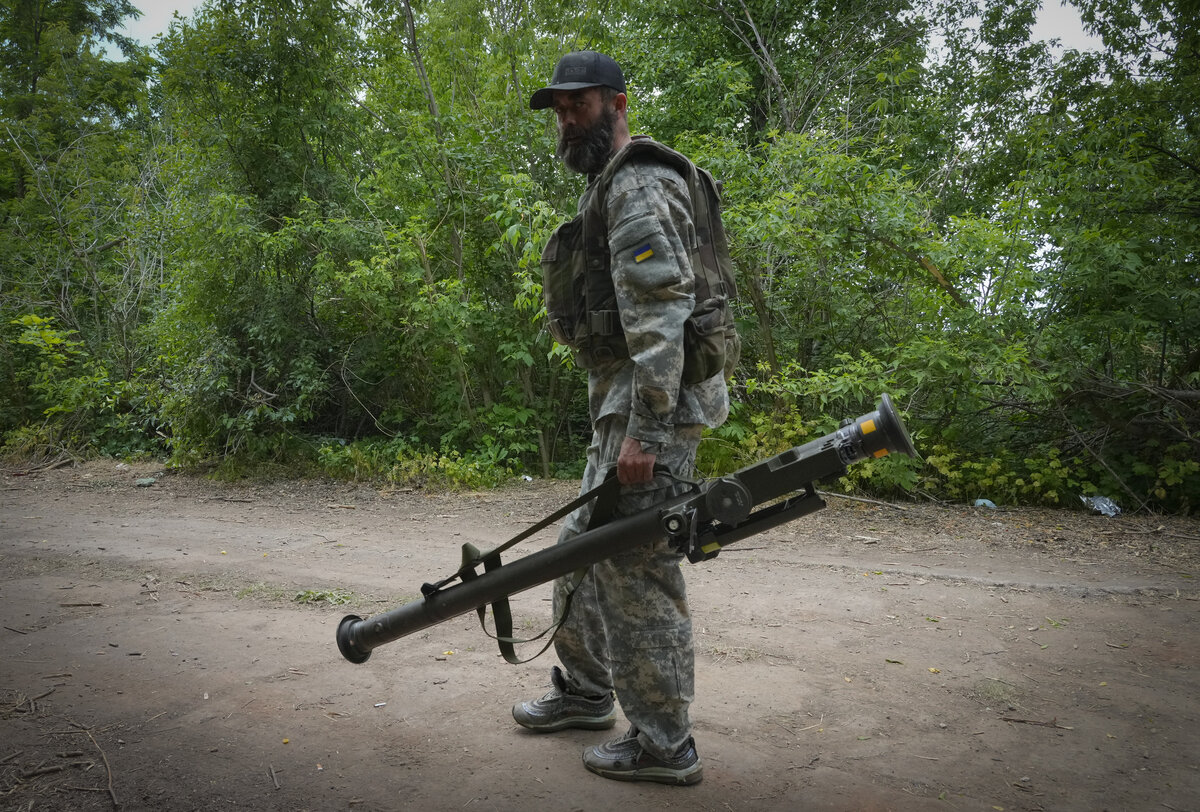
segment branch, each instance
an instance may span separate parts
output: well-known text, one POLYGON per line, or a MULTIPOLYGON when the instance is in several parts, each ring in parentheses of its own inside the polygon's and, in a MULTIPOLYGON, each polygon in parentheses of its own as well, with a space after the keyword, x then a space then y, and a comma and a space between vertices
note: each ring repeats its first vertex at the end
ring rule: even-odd
POLYGON ((930 274, 939 286, 961 307, 966 308, 971 306, 964 301, 956 289, 928 257, 903 248, 889 238, 882 235, 872 233, 863 229, 851 229, 858 231, 866 236, 879 242, 889 248, 902 254, 919 265, 930 274))
POLYGON ((73 252, 80 258, 96 252, 102 252, 120 245, 124 243, 126 238, 122 236, 113 239, 100 245, 94 245, 85 249, 77 249, 73 252))
POLYGON ((443 138, 440 117, 440 111, 431 85, 428 78, 421 53, 417 41, 417 32, 411 2, 405 0, 403 7, 406 19, 407 44, 423 91, 426 97, 434 129, 440 143, 443 138))
POLYGON ((278 397, 278 393, 270 393, 258 384, 255 380, 255 372, 253 368, 251 368, 251 372, 249 386, 264 396, 265 396, 267 402, 278 397))
POLYGON ((1172 151, 1153 143, 1147 143, 1146 146, 1151 149, 1173 159, 1194 173, 1200 175, 1200 167, 1172 151))
POLYGON ((1092 448, 1081 435, 1073 423, 1060 406, 1058 410, 1062 420, 1080 445, 1112 476, 1114 480, 1132 499, 1138 503, 1140 510, 1146 510, 1147 506, 1145 500, 1141 499, 1111 467, 1099 452, 1092 448))

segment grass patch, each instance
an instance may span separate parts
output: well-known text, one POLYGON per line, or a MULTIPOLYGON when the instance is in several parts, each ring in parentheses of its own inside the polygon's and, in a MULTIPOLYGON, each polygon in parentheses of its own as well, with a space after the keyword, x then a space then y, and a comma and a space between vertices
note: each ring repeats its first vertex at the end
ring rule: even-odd
POLYGON ((310 589, 297 592, 292 598, 294 602, 308 605, 325 604, 332 606, 337 606, 351 603, 354 599, 353 593, 341 589, 321 590, 310 589))

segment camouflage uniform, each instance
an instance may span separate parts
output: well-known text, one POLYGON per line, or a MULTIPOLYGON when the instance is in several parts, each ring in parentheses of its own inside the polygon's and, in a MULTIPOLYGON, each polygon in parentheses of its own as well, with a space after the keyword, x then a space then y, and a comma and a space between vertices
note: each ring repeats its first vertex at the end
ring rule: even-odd
MULTIPOLYGON (((605 203, 613 282, 631 358, 606 363, 589 371, 589 407, 594 430, 582 486, 583 492, 597 486, 616 462, 624 437, 638 438, 674 476, 690 478, 703 426, 720 426, 728 414, 728 394, 721 374, 694 386, 682 386, 684 322, 692 312, 694 279, 688 252, 697 245, 687 185, 677 171, 656 162, 629 162, 616 172, 605 203)), ((690 738, 688 708, 694 694, 694 657, 691 624, 679 553, 659 541, 594 565, 575 593, 567 620, 554 641, 572 693, 595 696, 614 690, 627 718, 639 729, 642 745, 652 754, 668 757, 690 738)), ((653 481, 623 488, 616 512, 621 516, 639 512, 684 491, 686 486, 660 474, 653 481)), ((560 543, 587 529, 590 505, 569 516, 559 537, 560 543)), ((561 607, 571 579, 565 577, 554 584, 555 611, 561 607)), ((593 191, 591 184, 579 203, 583 211, 593 191)))

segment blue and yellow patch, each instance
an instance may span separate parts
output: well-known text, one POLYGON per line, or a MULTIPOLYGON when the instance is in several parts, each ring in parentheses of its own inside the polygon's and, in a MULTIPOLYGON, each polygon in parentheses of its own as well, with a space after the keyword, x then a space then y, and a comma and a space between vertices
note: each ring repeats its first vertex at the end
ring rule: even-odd
POLYGON ((655 254, 650 244, 646 243, 641 247, 635 250, 634 255, 634 259, 636 263, 640 263, 651 258, 655 254))

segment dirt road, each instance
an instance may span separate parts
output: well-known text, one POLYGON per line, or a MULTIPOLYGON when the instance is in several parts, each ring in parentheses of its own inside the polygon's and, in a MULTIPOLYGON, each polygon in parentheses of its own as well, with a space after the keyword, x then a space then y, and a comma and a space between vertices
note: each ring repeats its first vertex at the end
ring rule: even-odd
MULTIPOLYGON (((692 810, 1200 810, 1199 521, 1159 517, 1104 517, 1064 511, 1010 511, 909 504, 892 507, 831 498, 828 509, 742 543, 687 571, 697 637, 697 697, 692 713, 706 778, 690 789, 623 784, 590 775, 580 764, 581 749, 614 733, 527 734, 511 721, 511 703, 546 691, 552 654, 517 668, 506 665, 470 615, 381 647, 361 666, 340 658, 333 633, 345 612, 374 613, 416 598, 420 584, 454 572, 463 541, 485 548, 510 537, 573 496, 573 483, 524 483, 489 493, 439 494, 309 482, 238 486, 100 461, 80 467, 4 478, 0 495, 0 611, 4 646, 0 678, 0 809, 11 810, 584 810, 685 808, 692 810)), ((548 587, 530 590, 513 600, 520 627, 537 632, 549 621, 548 587)), ((553 540, 549 530, 522 548, 536 550, 553 540)))

